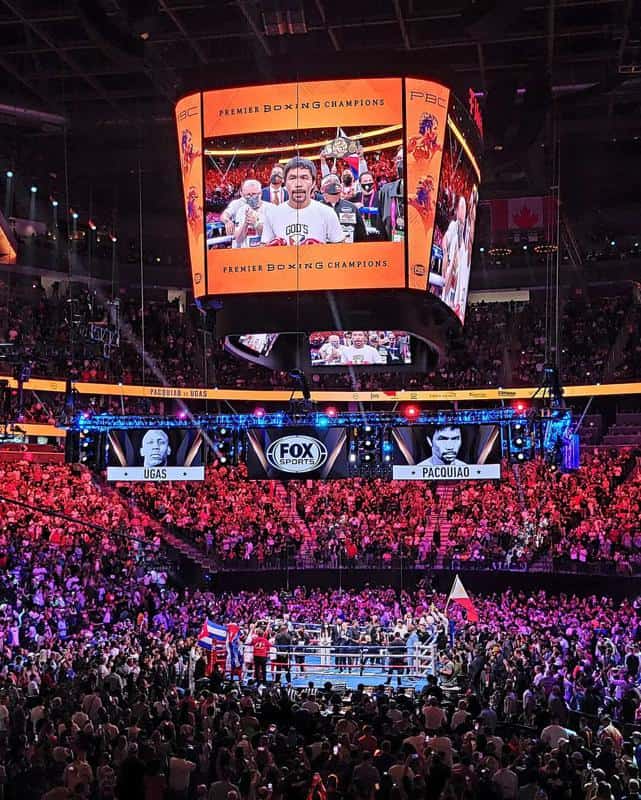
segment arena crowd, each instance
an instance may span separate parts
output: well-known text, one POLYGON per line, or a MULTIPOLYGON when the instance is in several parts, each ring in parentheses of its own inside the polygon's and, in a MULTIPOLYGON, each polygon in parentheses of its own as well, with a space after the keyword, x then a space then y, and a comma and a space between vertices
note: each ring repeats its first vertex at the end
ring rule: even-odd
MULTIPOLYGON (((468 307, 464 335, 451 337, 443 363, 420 374, 395 370, 337 370, 335 374, 310 371, 311 388, 361 389, 396 388, 415 389, 539 385, 550 353, 546 345, 546 314, 541 304, 534 298, 528 303, 478 303, 468 307)), ((125 385, 142 382, 142 314, 135 301, 122 301, 120 308, 121 331, 119 344, 106 359, 96 345, 90 345, 69 331, 65 314, 67 305, 65 297, 47 296, 42 292, 35 300, 14 306, 0 329, 0 341, 15 348, 16 359, 30 364, 31 375, 89 382, 112 381, 125 385)), ((179 302, 150 302, 145 305, 145 383, 156 385, 228 387, 240 389, 290 387, 291 381, 286 372, 273 371, 233 357, 224 350, 222 341, 205 332, 205 318, 195 309, 181 309, 179 302)), ((572 296, 563 307, 561 342, 568 342, 561 355, 561 379, 566 385, 611 381, 627 381, 640 378, 638 348, 641 317, 631 294, 608 297, 572 296), (613 362, 608 360, 618 339, 624 340, 613 362)), ((106 324, 107 314, 105 305, 92 300, 92 316, 106 324)))
MULTIPOLYGON (((126 800, 145 797, 155 800, 325 798, 488 798, 506 800, 525 798, 629 798, 638 791, 641 735, 638 731, 641 612, 638 601, 506 593, 474 598, 480 622, 469 624, 460 608, 424 588, 410 593, 381 588, 350 592, 297 589, 286 595, 258 591, 229 595, 170 587, 160 573, 138 560, 130 540, 103 540, 100 547, 79 529, 55 542, 37 516, 16 514, 3 518, 3 602, 0 626, 0 785, 4 800, 126 800), (291 641, 320 641, 322 622, 335 646, 357 635, 372 643, 386 641, 396 655, 386 660, 379 686, 346 691, 319 676, 299 692, 275 683, 264 687, 252 679, 258 664, 291 641), (205 617, 233 626, 249 654, 239 681, 230 682, 227 665, 208 674, 209 658, 195 643, 205 617), (405 686, 413 646, 433 630, 439 647, 438 674, 414 688, 385 689, 393 674, 405 686), (438 627, 447 612, 447 630, 438 627)), ((41 483, 33 467, 34 493, 77 488, 78 475, 41 483)), ((16 477, 4 469, 2 476, 10 491, 16 477)), ((297 670, 310 667, 298 658, 297 670)))

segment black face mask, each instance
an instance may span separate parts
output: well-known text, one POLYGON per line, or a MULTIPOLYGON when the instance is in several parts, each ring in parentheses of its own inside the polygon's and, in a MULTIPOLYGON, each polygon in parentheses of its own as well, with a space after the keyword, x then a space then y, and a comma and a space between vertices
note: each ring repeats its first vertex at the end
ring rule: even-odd
POLYGON ((352 176, 344 176, 343 179, 343 183, 345 186, 349 186, 352 184, 353 180, 352 176))
POLYGON ((373 187, 373 184, 369 183, 365 183, 361 184, 362 189, 366 192, 370 192, 373 187))
POLYGON ((279 185, 282 181, 280 175, 276 174, 277 175, 272 175, 270 179, 270 183, 273 185, 279 185))

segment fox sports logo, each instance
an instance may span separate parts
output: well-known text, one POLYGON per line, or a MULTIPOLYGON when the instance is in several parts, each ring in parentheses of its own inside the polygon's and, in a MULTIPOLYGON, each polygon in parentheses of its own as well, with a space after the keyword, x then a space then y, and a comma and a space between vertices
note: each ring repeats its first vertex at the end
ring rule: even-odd
POLYGON ((268 462, 277 470, 292 473, 302 473, 314 471, 324 464, 328 456, 328 452, 324 443, 313 437, 304 435, 291 435, 277 439, 269 446, 266 454, 268 462))

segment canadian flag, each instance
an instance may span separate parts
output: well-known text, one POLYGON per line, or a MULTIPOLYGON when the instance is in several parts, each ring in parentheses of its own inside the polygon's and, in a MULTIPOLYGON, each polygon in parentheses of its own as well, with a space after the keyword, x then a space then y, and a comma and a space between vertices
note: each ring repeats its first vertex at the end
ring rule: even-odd
POLYGON ((523 197, 508 199, 508 228, 513 229, 528 230, 542 228, 544 224, 543 217, 543 197, 523 197))
POLYGON ((449 594, 446 606, 451 602, 455 602, 466 611, 468 622, 479 622, 479 616, 475 606, 458 575, 457 575, 454 580, 451 590, 449 594))
POLYGON ((556 215, 556 206, 552 197, 546 196, 535 196, 504 199, 496 199, 488 201, 490 209, 493 241, 499 241, 499 237, 510 231, 520 231, 525 232, 542 229, 546 230, 555 219, 556 215))

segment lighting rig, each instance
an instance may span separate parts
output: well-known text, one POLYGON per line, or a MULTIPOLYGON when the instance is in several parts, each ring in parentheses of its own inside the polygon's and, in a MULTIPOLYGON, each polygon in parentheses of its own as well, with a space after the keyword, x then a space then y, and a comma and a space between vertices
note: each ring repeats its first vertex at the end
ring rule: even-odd
POLYGON ((268 412, 259 407, 249 414, 211 414, 164 416, 93 414, 86 412, 74 417, 69 428, 67 460, 79 461, 99 470, 105 466, 107 432, 112 430, 158 428, 196 428, 205 432, 209 447, 209 460, 224 464, 238 464, 244 460, 246 435, 250 429, 263 428, 281 429, 285 432, 303 427, 322 430, 333 427, 346 428, 350 474, 366 477, 391 477, 393 445, 392 431, 397 427, 447 425, 494 425, 500 428, 502 457, 516 463, 524 463, 538 455, 555 464, 559 462, 559 446, 571 436, 572 417, 570 409, 547 407, 543 409, 526 408, 520 404, 516 407, 425 412, 412 405, 407 405, 399 412, 377 412, 357 413, 329 407, 323 411, 297 407, 288 411, 268 412))

